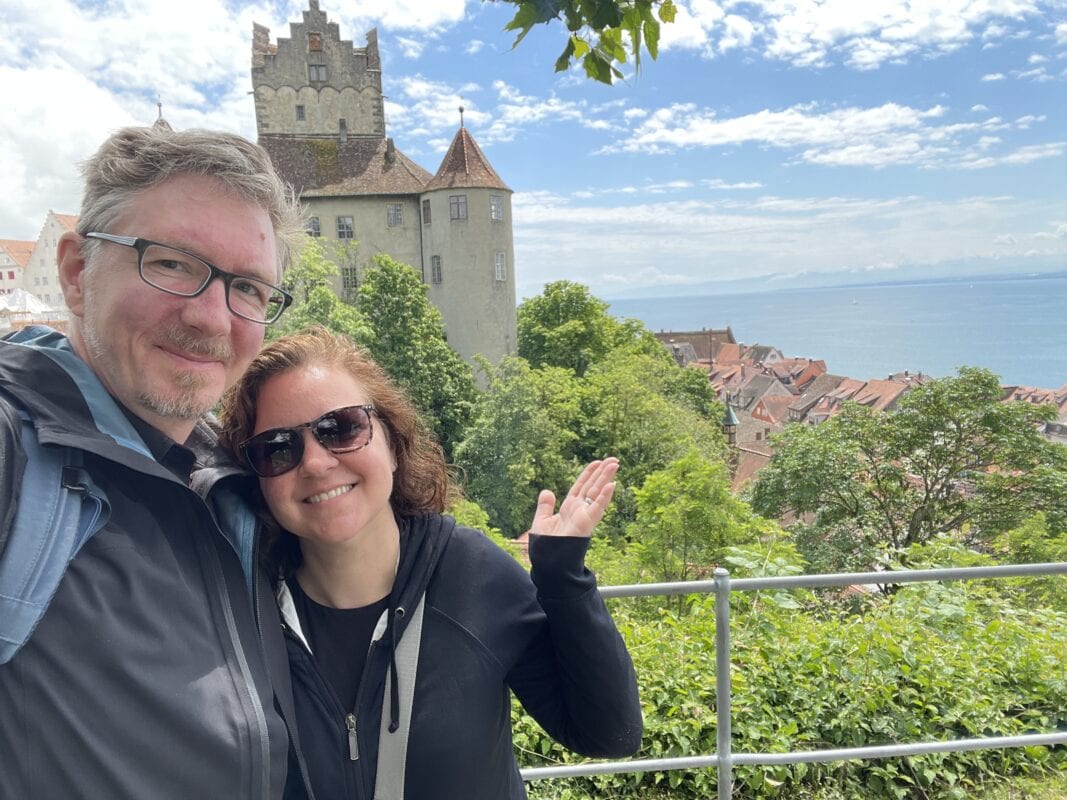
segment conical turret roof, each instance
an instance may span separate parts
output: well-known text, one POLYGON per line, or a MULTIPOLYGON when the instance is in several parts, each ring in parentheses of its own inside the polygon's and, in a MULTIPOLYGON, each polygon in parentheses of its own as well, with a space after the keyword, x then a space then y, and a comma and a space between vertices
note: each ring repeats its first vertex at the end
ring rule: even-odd
POLYGON ((424 188, 424 191, 449 188, 487 188, 511 191, 495 171, 467 129, 461 125, 450 146, 436 174, 424 188))

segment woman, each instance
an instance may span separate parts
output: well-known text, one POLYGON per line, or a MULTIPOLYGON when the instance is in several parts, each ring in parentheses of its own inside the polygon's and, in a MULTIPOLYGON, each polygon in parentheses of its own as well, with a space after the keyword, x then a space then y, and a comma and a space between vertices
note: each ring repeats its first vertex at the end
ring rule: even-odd
POLYGON ((639 748, 642 724, 632 663, 583 561, 590 535, 613 496, 616 459, 588 464, 556 512, 554 495, 546 490, 539 496, 530 538, 531 576, 481 533, 458 526, 442 513, 450 492, 443 454, 406 399, 371 359, 348 342, 320 328, 276 341, 264 349, 223 402, 223 439, 259 478, 259 487, 270 515, 265 542, 271 568, 279 574, 278 597, 286 627, 301 743, 316 798, 502 799, 526 797, 512 751, 509 688, 546 731, 570 749, 592 756, 623 757, 639 748))

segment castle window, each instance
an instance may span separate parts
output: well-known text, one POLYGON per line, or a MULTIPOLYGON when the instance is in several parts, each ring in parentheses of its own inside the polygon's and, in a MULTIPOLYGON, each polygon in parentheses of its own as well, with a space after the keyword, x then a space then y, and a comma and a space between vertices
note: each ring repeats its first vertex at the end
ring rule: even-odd
POLYGON ((436 255, 431 257, 431 282, 435 284, 440 284, 443 282, 442 267, 442 260, 440 256, 436 255))
POLYGON ((309 80, 313 82, 318 81, 328 81, 327 70, 327 65, 308 64, 308 70, 309 80))
POLYGON ((449 197, 450 209, 450 218, 453 220, 463 220, 467 219, 467 195, 452 195, 449 197))
POLYGON ((350 216, 340 216, 336 218, 337 232, 337 238, 350 240, 354 238, 353 225, 353 218, 350 216))
POLYGON ((321 236, 321 227, 319 218, 316 216, 312 216, 307 221, 305 229, 306 233, 310 236, 317 238, 321 236))
POLYGON ((422 200, 422 222, 424 225, 431 224, 431 207, 429 198, 422 200))
POLYGON ((308 34, 308 47, 309 51, 317 52, 322 50, 322 42, 321 33, 313 32, 308 34))
POLYGON ((8 271, 8 279, 10 280, 14 280, 15 276, 14 271, 8 271))
POLYGON ((507 280, 507 276, 506 253, 497 251, 495 254, 495 281, 502 282, 507 280))
POLYGON ((296 120, 300 121, 304 121, 306 119, 305 106, 303 105, 296 105, 295 110, 296 120))
POLYGON ((387 224, 391 227, 399 226, 403 225, 403 205, 400 203, 391 203, 387 205, 387 224))
POLYGON ((498 195, 490 195, 490 219, 493 221, 503 221, 504 215, 503 197, 498 195))
POLYGON ((357 267, 349 265, 350 266, 342 266, 340 269, 342 288, 342 299, 346 302, 352 302, 357 298, 358 280, 358 271, 357 267))

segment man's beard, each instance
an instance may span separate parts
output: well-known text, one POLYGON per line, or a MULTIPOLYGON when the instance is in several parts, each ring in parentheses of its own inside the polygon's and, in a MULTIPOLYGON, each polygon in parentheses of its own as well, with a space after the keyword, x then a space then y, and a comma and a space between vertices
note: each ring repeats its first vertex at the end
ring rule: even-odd
MULTIPOLYGON (((208 382, 203 376, 192 372, 179 372, 170 385, 171 391, 167 394, 143 390, 137 394, 136 401, 142 408, 160 417, 183 420, 195 420, 210 411, 219 398, 208 401, 201 394, 208 382)), ((156 341, 173 346, 176 350, 193 355, 208 356, 226 363, 232 360, 233 352, 228 343, 206 341, 189 334, 176 324, 161 333, 156 341)), ((117 372, 115 361, 99 336, 95 318, 88 314, 83 318, 82 337, 88 350, 99 369, 112 374, 117 372)))

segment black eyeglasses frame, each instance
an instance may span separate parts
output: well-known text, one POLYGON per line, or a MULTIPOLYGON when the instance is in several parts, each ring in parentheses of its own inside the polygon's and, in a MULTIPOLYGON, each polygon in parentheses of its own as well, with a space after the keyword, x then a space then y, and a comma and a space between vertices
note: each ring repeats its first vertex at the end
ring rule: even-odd
POLYGON ((278 477, 297 468, 302 461, 305 453, 302 433, 303 429, 310 429, 317 442, 332 454, 337 455, 359 451, 369 445, 373 439, 374 426, 371 417, 377 414, 376 407, 369 403, 335 408, 310 421, 298 425, 268 429, 248 438, 239 444, 237 448, 250 469, 262 478, 278 477), (355 446, 335 448, 324 442, 316 426, 325 419, 340 412, 344 412, 356 408, 363 410, 367 417, 367 440, 355 446), (280 433, 286 433, 291 435, 289 443, 294 452, 292 464, 281 471, 266 474, 258 469, 248 452, 248 446, 265 437, 269 438, 280 433))
POLYGON ((191 298, 201 295, 217 277, 224 282, 224 292, 228 309, 237 317, 257 324, 268 325, 276 321, 293 302, 293 296, 282 288, 257 278, 238 275, 222 270, 196 254, 175 246, 138 237, 122 236, 93 231, 84 234, 84 238, 98 240, 133 248, 138 254, 138 274, 145 283, 160 291, 175 296, 191 298), (159 285, 149 280, 144 274, 143 259, 145 251, 152 246, 163 247, 183 254, 205 265, 209 269, 208 277, 198 289, 191 293, 179 292, 159 285), (248 281, 268 287, 282 296, 282 301, 273 315, 263 319, 252 317, 235 309, 230 300, 231 285, 234 280, 248 281))

